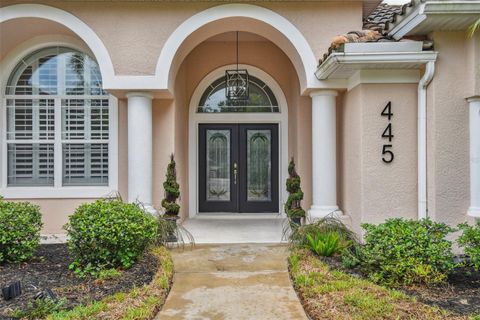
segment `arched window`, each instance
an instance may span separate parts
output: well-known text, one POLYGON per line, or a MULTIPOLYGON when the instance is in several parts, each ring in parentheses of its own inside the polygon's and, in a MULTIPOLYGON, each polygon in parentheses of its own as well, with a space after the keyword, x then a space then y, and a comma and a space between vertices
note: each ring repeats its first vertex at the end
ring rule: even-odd
POLYGON ((35 52, 24 58, 16 67, 9 78, 5 93, 7 128, 6 132, 7 154, 7 186, 107 186, 109 181, 109 96, 102 88, 102 82, 99 68, 96 62, 86 54, 64 47, 52 47, 35 52))
POLYGON ((271 89, 264 82, 257 78, 250 75, 249 78, 249 99, 236 101, 228 100, 225 93, 226 83, 224 77, 219 78, 211 84, 203 94, 201 98, 197 111, 199 113, 217 113, 240 112, 251 112, 272 113, 276 113, 280 112, 277 100, 271 89))

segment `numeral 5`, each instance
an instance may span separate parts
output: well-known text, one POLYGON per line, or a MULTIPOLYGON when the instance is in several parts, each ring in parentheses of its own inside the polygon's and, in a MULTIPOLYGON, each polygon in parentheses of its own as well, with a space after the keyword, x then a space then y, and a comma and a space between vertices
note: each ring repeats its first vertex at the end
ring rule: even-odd
POLYGON ((394 155, 393 151, 386 149, 392 148, 392 145, 390 144, 385 144, 387 145, 383 145, 382 154, 382 161, 386 163, 391 163, 394 159, 394 155))

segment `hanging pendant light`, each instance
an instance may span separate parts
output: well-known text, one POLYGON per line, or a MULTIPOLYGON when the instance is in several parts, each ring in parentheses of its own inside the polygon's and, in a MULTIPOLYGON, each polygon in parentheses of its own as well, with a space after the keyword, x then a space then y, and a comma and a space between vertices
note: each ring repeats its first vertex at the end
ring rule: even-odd
POLYGON ((232 101, 245 101, 249 99, 249 75, 247 69, 239 69, 239 41, 238 37, 240 32, 236 31, 236 69, 226 70, 225 74, 226 92, 225 91, 227 100, 232 101))

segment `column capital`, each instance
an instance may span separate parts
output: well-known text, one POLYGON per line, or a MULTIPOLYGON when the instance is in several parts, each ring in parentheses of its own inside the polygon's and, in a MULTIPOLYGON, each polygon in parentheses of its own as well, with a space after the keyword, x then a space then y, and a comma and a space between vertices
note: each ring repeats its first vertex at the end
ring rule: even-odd
POLYGON ((480 101, 480 95, 476 95, 474 96, 473 96, 466 98, 467 102, 475 102, 480 101))
POLYGON ((140 97, 147 98, 151 100, 152 100, 154 96, 149 92, 137 91, 127 92, 126 96, 128 99, 134 97, 140 97))
POLYGON ((335 90, 329 89, 316 89, 318 90, 314 90, 309 93, 310 97, 321 96, 332 96, 336 97, 338 94, 339 93, 335 90))

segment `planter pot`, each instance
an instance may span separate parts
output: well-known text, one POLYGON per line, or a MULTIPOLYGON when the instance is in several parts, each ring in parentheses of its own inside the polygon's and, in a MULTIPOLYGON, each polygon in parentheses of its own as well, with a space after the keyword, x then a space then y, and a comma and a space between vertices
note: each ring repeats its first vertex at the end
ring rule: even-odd
POLYGON ((301 226, 302 217, 291 217, 290 219, 291 223, 292 223, 298 226, 301 226))
POLYGON ((167 242, 177 242, 178 240, 176 233, 177 225, 177 220, 179 220, 179 217, 177 216, 171 216, 167 217, 164 217, 165 220, 172 224, 171 232, 168 234, 167 238, 167 242))

